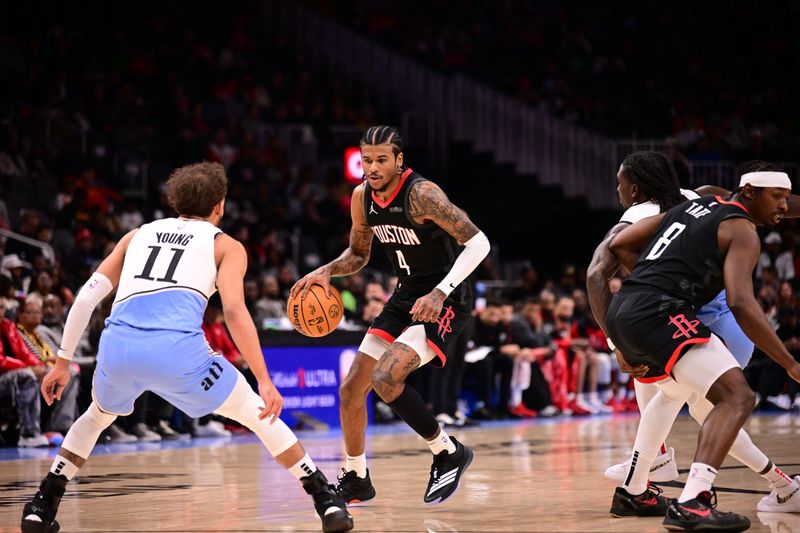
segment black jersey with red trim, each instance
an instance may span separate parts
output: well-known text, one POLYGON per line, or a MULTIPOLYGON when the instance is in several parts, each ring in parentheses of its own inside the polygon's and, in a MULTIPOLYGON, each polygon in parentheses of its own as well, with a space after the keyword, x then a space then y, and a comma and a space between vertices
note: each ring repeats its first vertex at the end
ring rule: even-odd
POLYGON ((708 303, 724 289, 723 270, 724 256, 718 246, 718 228, 723 221, 735 218, 745 218, 752 221, 746 208, 740 203, 727 201, 718 196, 694 199, 678 205, 667 211, 656 232, 640 256, 631 275, 623 284, 624 289, 644 288, 667 294, 679 299, 687 301, 697 309, 708 303))
MULTIPOLYGON (((438 285, 450 270, 461 248, 454 238, 432 221, 421 225, 413 221, 408 214, 408 199, 412 186, 425 178, 409 168, 403 174, 398 186, 393 193, 385 202, 379 199, 369 184, 365 182, 364 205, 367 223, 371 228, 392 265, 394 273, 398 276, 398 286, 402 289, 421 296, 429 292, 438 285)), ((456 291, 463 291, 464 282, 456 291)))

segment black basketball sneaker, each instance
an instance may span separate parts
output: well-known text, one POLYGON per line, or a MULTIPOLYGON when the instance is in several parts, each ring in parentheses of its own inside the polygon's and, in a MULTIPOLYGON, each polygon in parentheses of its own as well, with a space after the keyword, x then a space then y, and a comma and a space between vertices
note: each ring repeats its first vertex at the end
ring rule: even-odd
POLYGON ((430 474, 430 479, 423 499, 426 504, 440 503, 454 494, 458 487, 460 478, 472 462, 473 458, 473 453, 471 449, 458 442, 454 437, 450 436, 451 441, 456 445, 455 453, 442 452, 434 456, 430 474))
POLYGON ((644 493, 637 495, 632 495, 620 486, 616 488, 612 501, 610 512, 611 516, 616 517, 625 517, 664 516, 670 503, 668 498, 661 496, 663 490, 654 485, 650 485, 644 493))
POLYGON ((304 489, 313 499, 316 511, 322 521, 323 532, 328 533, 346 532, 354 528, 352 517, 347 510, 345 502, 336 492, 334 486, 328 483, 322 471, 318 470, 309 476, 300 479, 304 489))
POLYGON ((368 468, 366 478, 360 478, 355 471, 347 471, 342 468, 343 476, 336 479, 338 482, 336 489, 337 493, 347 504, 360 503, 367 501, 375 497, 376 492, 371 482, 368 468))
POLYGON ((751 524, 748 518, 732 512, 721 512, 716 510, 716 492, 703 491, 695 498, 682 503, 673 500, 667 510, 663 524, 666 529, 672 531, 725 531, 736 532, 743 531, 749 528, 751 524))
POLYGON ((47 477, 41 482, 39 489, 31 501, 25 504, 22 515, 21 528, 22 533, 57 533, 60 529, 60 525, 55 519, 60 502, 65 492, 67 480, 64 476, 48 473, 47 477))

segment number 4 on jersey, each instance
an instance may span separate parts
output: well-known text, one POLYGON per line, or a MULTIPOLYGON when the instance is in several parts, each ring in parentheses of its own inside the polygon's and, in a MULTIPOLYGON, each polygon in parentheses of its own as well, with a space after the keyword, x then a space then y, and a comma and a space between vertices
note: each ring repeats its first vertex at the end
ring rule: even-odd
POLYGON ((410 267, 407 263, 401 250, 396 250, 396 253, 399 267, 405 270, 410 277, 411 274, 410 267))

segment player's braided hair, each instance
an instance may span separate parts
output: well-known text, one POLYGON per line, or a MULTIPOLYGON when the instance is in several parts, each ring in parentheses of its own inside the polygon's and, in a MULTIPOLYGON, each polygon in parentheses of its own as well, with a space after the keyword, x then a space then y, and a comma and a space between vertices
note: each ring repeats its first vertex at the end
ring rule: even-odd
POLYGON ((384 125, 369 127, 364 133, 360 142, 360 146, 369 145, 389 144, 392 145, 393 153, 396 156, 403 151, 403 142, 396 128, 384 125))
POLYGON ((686 200, 681 193, 677 174, 670 160, 663 153, 652 151, 638 151, 627 156, 622 163, 625 176, 633 183, 637 184, 643 196, 659 205, 661 213, 686 200))

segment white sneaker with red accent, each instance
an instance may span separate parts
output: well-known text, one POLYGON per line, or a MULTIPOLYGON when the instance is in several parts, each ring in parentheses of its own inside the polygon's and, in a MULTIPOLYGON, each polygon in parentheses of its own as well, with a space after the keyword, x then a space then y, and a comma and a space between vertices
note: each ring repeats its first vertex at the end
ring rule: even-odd
MULTIPOLYGON (((651 466, 648 478, 650 482, 668 482, 677 479, 679 475, 676 463, 674 457, 674 448, 669 448, 666 453, 657 455, 651 466)), ((604 474, 607 478, 618 481, 624 480, 627 475, 631 465, 630 457, 626 462, 609 467, 604 474)), ((628 455, 633 455, 629 450, 628 455)))

